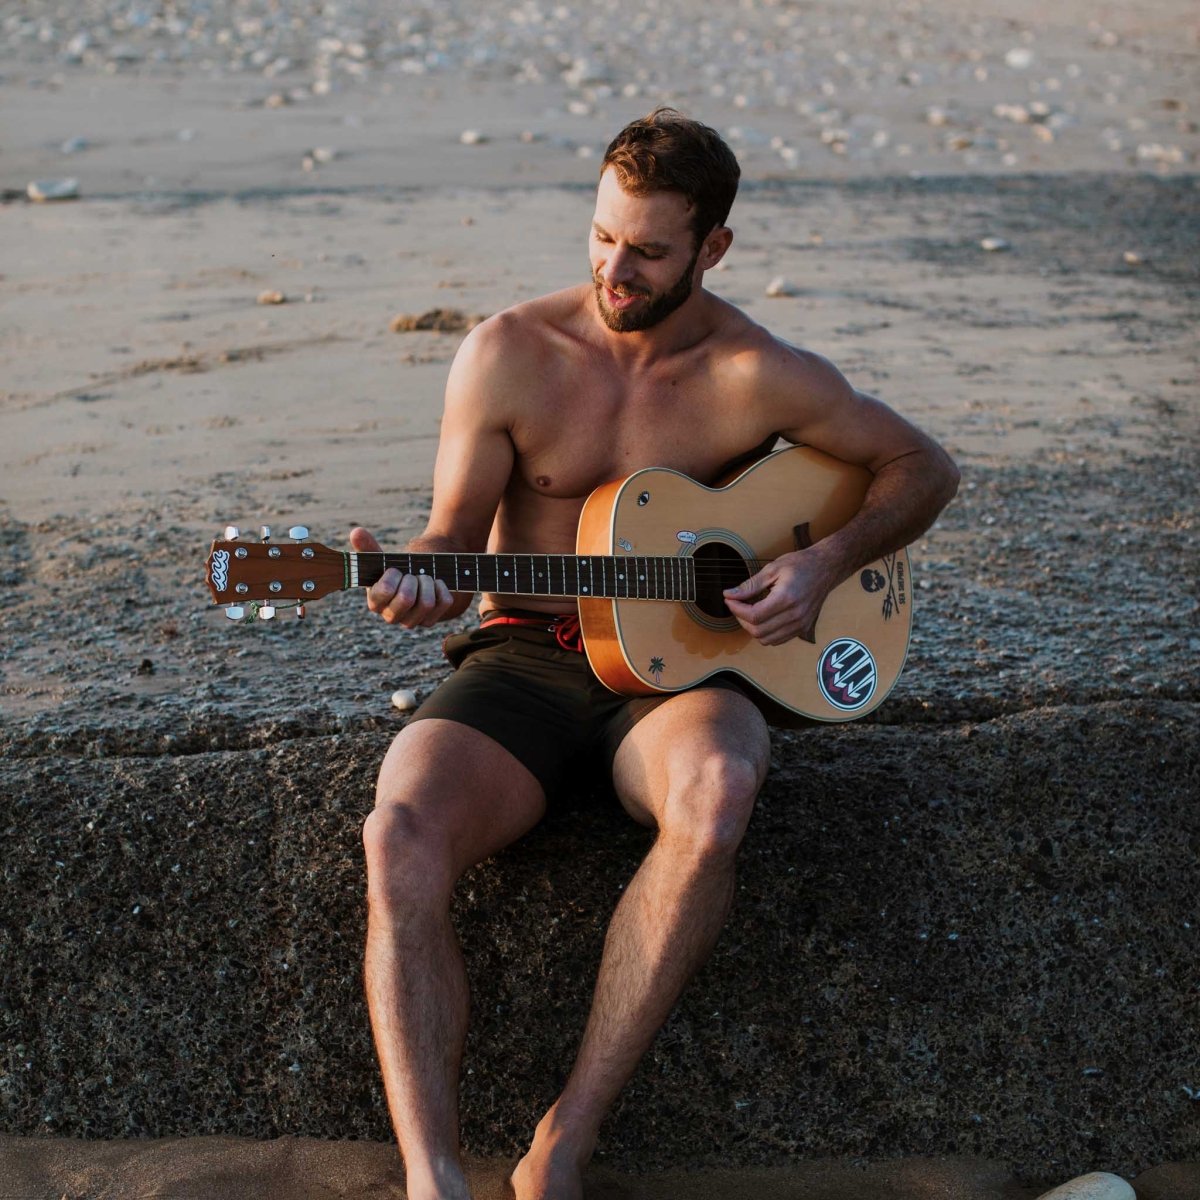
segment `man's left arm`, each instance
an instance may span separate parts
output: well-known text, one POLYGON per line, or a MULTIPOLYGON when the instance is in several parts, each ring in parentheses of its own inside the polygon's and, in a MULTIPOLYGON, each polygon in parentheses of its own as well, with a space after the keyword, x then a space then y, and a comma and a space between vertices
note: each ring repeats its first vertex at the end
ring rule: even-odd
POLYGON ((949 456, 936 442, 874 397, 854 390, 834 366, 818 356, 786 348, 788 357, 765 380, 771 390, 788 389, 781 399, 789 423, 782 428, 786 440, 813 446, 839 459, 867 467, 874 475, 858 513, 844 526, 807 549, 783 555, 724 596, 731 611, 749 633, 765 645, 778 645, 797 636, 813 642, 817 618, 828 593, 866 564, 908 545, 925 532, 956 493, 960 474, 949 456))

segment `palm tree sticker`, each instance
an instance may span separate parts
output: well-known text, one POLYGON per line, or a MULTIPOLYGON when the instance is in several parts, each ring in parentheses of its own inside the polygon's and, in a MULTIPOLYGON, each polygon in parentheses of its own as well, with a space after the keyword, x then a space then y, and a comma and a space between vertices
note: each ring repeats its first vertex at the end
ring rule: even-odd
POLYGON ((664 659, 655 655, 650 661, 649 671, 654 676, 656 684, 661 683, 661 676, 665 668, 664 659))

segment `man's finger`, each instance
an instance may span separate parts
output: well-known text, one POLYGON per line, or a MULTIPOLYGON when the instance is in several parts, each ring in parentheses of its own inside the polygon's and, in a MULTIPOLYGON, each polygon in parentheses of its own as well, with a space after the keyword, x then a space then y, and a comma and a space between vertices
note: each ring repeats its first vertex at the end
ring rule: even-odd
POLYGON ((747 603, 760 594, 768 589, 770 585, 764 572, 759 572, 734 587, 725 589, 723 594, 727 599, 732 598, 747 603))
POLYGON ((368 552, 378 552, 383 549, 372 533, 363 527, 356 527, 350 531, 349 539, 352 550, 368 552))

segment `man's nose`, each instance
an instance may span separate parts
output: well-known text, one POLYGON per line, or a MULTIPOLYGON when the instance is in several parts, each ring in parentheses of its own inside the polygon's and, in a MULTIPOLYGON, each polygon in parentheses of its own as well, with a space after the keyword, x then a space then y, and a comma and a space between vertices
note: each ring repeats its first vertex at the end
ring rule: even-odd
POLYGON ((624 247, 613 247, 606 260, 601 272, 603 280, 607 286, 614 289, 621 284, 630 281, 634 275, 632 259, 630 253, 624 247))

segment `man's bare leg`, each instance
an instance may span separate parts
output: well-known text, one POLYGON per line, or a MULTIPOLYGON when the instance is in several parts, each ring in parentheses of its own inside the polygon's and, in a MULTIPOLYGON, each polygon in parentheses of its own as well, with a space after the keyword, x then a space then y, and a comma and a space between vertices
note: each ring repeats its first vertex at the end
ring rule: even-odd
POLYGON ((458 1081, 468 1016, 468 986, 462 954, 449 917, 452 888, 465 870, 515 841, 541 818, 545 805, 542 789, 527 769, 489 737, 454 722, 430 719, 413 724, 396 738, 381 767, 375 809, 364 824, 369 908, 365 961, 366 995, 390 1113, 405 1164, 408 1200, 470 1200, 459 1154, 458 1081))
POLYGON ((735 858, 769 762, 769 738, 761 716, 747 699, 731 691, 714 689, 684 694, 659 707, 630 731, 618 754, 614 774, 619 796, 635 818, 658 826, 659 836, 618 905, 610 924, 590 1015, 576 1062, 563 1092, 539 1124, 532 1146, 511 1177, 517 1200, 578 1200, 582 1195, 581 1168, 591 1156, 601 1122, 662 1026, 688 981, 709 956, 725 920, 733 894, 735 858))

